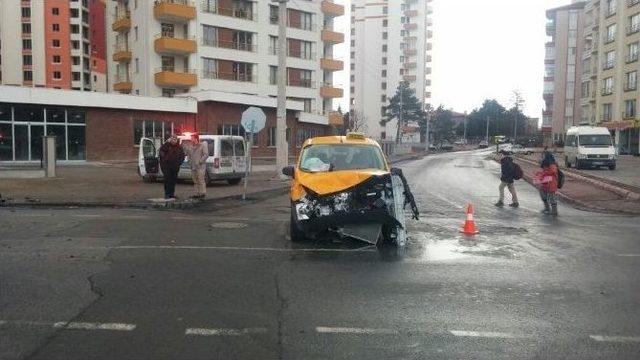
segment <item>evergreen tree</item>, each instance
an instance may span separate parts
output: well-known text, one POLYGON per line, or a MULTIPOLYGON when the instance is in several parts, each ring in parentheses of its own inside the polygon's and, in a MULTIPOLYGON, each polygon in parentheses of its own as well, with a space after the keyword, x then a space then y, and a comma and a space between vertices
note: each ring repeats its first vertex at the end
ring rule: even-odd
POLYGON ((399 120, 396 135, 396 144, 401 142, 403 128, 408 122, 413 121, 419 122, 425 118, 425 115, 422 104, 415 94, 414 90, 410 88, 408 82, 401 82, 398 87, 394 96, 389 100, 389 104, 386 108, 386 111, 380 123, 383 126, 395 119, 399 120), (400 117, 402 117, 402 122, 400 121, 400 117))

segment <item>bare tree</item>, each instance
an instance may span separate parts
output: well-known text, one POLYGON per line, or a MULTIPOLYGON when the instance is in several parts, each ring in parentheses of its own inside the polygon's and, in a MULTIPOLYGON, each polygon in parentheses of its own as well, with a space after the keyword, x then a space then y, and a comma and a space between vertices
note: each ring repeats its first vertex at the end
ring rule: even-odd
POLYGON ((367 118, 363 113, 355 110, 353 110, 344 114, 344 121, 345 127, 347 132, 361 132, 365 133, 368 131, 367 118))

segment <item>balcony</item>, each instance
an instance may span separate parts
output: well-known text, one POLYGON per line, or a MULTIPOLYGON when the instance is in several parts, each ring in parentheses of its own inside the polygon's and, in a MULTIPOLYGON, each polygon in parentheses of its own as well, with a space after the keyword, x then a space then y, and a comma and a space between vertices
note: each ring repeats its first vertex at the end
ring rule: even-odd
POLYGON ((404 23, 403 25, 403 29, 406 30, 416 30, 417 28, 417 23, 404 23))
POLYGON ((250 6, 243 7, 241 6, 234 8, 228 8, 217 6, 215 1, 202 1, 201 10, 202 12, 231 17, 245 20, 254 21, 258 19, 256 15, 250 6))
POLYGON ((192 70, 179 70, 174 67, 165 67, 157 69, 154 76, 155 84, 160 87, 173 88, 187 88, 192 87, 197 85, 197 74, 192 70))
POLYGON ((555 23, 551 24, 547 24, 546 27, 546 35, 549 36, 554 36, 556 32, 556 27, 555 23))
POLYGON ((321 67, 323 70, 334 71, 342 71, 344 68, 344 62, 340 60, 338 60, 327 58, 321 58, 321 64, 320 62, 321 67))
POLYGON ((418 40, 417 36, 407 36, 403 38, 403 41, 406 43, 416 42, 418 40))
POLYGON ((131 51, 130 51, 126 45, 117 45, 114 47, 114 51, 112 57, 113 61, 118 62, 127 62, 131 61, 132 55, 131 51))
POLYGON ((257 75, 250 73, 225 72, 203 70, 202 75, 202 79, 223 80, 240 82, 251 83, 257 83, 257 75))
POLYGON ((216 39, 211 40, 207 40, 203 39, 202 41, 202 45, 234 50, 252 52, 257 52, 257 45, 249 43, 237 41, 230 41, 214 40, 216 39))
POLYGON ((154 16, 157 20, 175 22, 187 22, 196 18, 196 8, 190 1, 184 0, 156 0, 154 7, 154 16))
POLYGON ((323 29, 321 33, 321 40, 324 42, 334 44, 339 44, 344 42, 344 34, 327 29, 323 29))
POLYGON ((403 78, 404 81, 411 82, 415 82, 417 80, 417 76, 415 75, 404 75, 403 78))
POLYGON ((405 17, 417 17, 418 15, 418 11, 416 10, 408 10, 404 12, 405 17))
POLYGON ((633 24, 627 27, 627 35, 631 35, 640 32, 640 23, 636 23, 638 24, 633 24))
POLYGON ((601 95, 604 96, 612 95, 613 93, 613 88, 602 88, 601 91, 601 95))
POLYGON ((114 17, 115 20, 112 24, 112 30, 116 32, 122 32, 130 29, 131 27, 131 22, 130 13, 127 9, 127 11, 121 11, 115 14, 114 17))
POLYGON ((417 50, 415 49, 404 49, 403 53, 404 53, 405 56, 413 56, 417 55, 417 50))
POLYGON ((606 35, 603 40, 604 44, 608 44, 614 42, 616 38, 616 35, 614 34, 609 34, 611 35, 606 35))
POLYGON ((327 0, 323 0, 321 3, 321 11, 326 15, 332 16, 334 17, 343 16, 345 12, 344 6, 339 4, 336 4, 331 1, 327 0))
POLYGON ((197 52, 197 44, 194 38, 188 39, 171 37, 166 34, 161 34, 156 36, 156 39, 154 43, 154 46, 156 53, 162 54, 185 55, 197 52))
POLYGON ((603 62, 603 70, 609 70, 614 68, 615 64, 615 60, 611 60, 603 62))
POLYGON ((331 85, 325 85, 320 88, 320 96, 324 98, 339 98, 343 97, 343 89, 334 87, 331 85))
POLYGON ((328 118, 329 125, 339 127, 344 126, 344 120, 342 115, 338 112, 334 111, 329 113, 328 118))
POLYGON ((129 93, 132 91, 133 85, 128 76, 124 77, 125 76, 116 75, 115 80, 113 87, 114 91, 117 91, 123 93, 129 93))
POLYGON ((407 69, 412 69, 417 68, 417 63, 415 62, 405 62, 404 64, 404 68, 407 69))

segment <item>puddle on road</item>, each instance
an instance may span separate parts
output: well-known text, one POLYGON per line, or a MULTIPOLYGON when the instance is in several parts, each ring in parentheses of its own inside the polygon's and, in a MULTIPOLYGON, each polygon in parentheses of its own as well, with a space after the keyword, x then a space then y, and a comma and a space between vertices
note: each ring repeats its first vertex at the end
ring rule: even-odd
POLYGON ((518 246, 511 244, 499 244, 491 242, 486 237, 478 236, 471 238, 460 235, 449 239, 444 239, 433 233, 426 233, 414 232, 408 245, 410 249, 408 256, 414 260, 420 262, 440 262, 479 259, 483 258, 504 259, 516 259, 522 251, 518 246))

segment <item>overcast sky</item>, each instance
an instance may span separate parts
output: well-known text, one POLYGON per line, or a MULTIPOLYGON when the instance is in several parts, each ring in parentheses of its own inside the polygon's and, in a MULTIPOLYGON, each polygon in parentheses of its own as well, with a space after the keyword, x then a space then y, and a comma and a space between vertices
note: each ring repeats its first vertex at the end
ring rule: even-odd
MULTIPOLYGON (((532 117, 540 117, 544 103, 542 99, 544 64, 544 44, 547 40, 545 33, 545 9, 570 4, 570 0, 435 0, 432 4, 434 9, 433 68, 433 101, 435 105, 442 104, 459 112, 470 111, 480 106, 485 98, 495 98, 505 105, 512 105, 512 91, 518 89, 522 92, 525 102, 526 114, 532 117)), ((348 73, 350 0, 343 0, 347 14, 336 21, 336 30, 345 32, 348 41, 336 48, 336 56, 345 60, 345 72, 337 73, 335 83, 345 88, 345 97, 341 103, 343 109, 348 108, 348 73)))

